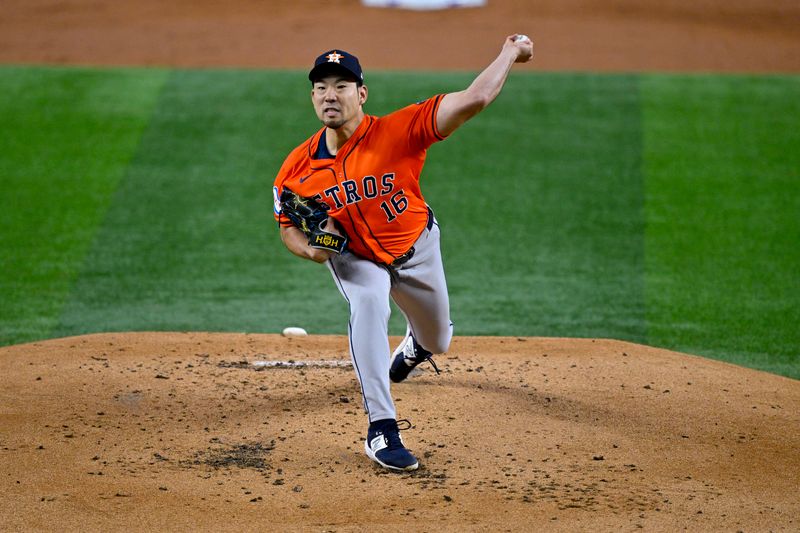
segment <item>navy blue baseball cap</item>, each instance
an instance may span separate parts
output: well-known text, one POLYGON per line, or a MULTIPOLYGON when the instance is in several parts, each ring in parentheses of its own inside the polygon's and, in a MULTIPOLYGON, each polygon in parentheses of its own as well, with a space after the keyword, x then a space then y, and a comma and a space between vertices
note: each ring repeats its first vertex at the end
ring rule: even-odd
POLYGON ((353 77, 358 85, 363 85, 363 72, 361 66, 357 57, 341 50, 334 49, 323 53, 315 60, 314 66, 309 73, 309 79, 312 83, 317 80, 331 73, 339 72, 353 77))

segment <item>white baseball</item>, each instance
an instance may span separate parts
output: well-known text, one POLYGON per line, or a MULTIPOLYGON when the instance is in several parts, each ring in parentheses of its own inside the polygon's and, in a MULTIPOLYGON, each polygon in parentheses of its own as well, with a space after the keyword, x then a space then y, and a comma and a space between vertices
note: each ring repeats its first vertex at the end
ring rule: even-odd
POLYGON ((528 36, 526 35, 521 34, 516 37, 515 42, 518 42, 526 40, 530 40, 528 36))
POLYGON ((282 331, 282 335, 286 337, 303 337, 308 335, 305 329, 298 327, 287 327, 282 331))

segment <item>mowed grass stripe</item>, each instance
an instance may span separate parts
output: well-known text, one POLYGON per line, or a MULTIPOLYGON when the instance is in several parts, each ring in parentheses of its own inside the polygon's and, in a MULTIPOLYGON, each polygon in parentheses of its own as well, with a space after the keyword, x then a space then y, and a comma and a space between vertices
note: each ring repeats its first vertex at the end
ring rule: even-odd
MULTIPOLYGON (((271 181, 286 154, 317 121, 308 111, 309 85, 302 75, 257 72, 175 71, 165 86, 149 127, 117 193, 61 319, 60 333, 71 334, 92 331, 157 330, 274 331, 290 323, 308 326, 313 331, 331 331, 334 321, 325 315, 344 306, 328 279, 326 267, 298 260, 282 247, 272 215, 271 181)), ((336 332, 342 332, 342 322, 338 320, 336 332)))
POLYGON ((690 76, 648 76, 643 79, 647 189, 647 297, 651 344, 715 357, 800 378, 800 143, 800 77, 690 76))
POLYGON ((0 303, 0 346, 45 338, 51 335, 71 286, 114 190, 136 147, 166 73, 158 70, 110 70, 50 68, 0 67, 0 122, 3 132, 0 138, 0 303))

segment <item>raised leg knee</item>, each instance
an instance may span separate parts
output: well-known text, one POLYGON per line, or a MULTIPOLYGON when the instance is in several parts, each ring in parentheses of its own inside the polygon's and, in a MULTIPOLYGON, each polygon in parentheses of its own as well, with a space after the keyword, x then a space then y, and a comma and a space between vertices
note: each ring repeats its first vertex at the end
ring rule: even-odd
POLYGON ((417 332, 415 329, 414 336, 418 343, 426 350, 434 354, 439 354, 447 352, 451 342, 453 330, 452 324, 450 324, 446 327, 441 329, 437 332, 431 332, 423 331, 417 332))

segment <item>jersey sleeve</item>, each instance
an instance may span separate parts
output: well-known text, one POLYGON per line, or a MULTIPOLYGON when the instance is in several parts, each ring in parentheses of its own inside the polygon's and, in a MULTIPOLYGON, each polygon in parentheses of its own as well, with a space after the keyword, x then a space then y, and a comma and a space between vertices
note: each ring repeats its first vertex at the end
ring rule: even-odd
POLYGON ((385 117, 397 128, 403 128, 407 132, 410 147, 419 150, 426 149, 435 142, 443 140, 445 137, 439 133, 436 121, 436 116, 439 106, 445 95, 441 94, 401 109, 385 117))
POLYGON ((273 196, 273 214, 275 221, 282 227, 289 227, 293 225, 291 221, 287 217, 282 214, 280 199, 284 184, 287 180, 296 173, 302 164, 303 160, 303 155, 308 148, 305 143, 291 152, 282 165, 274 181, 272 190, 273 196))

